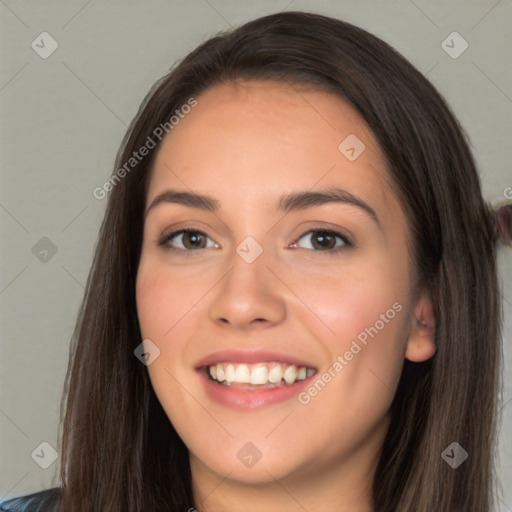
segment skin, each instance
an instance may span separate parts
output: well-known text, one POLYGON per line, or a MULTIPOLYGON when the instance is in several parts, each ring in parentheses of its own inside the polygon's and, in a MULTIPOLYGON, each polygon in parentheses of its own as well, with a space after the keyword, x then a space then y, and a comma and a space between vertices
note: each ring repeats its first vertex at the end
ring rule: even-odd
MULTIPOLYGON (((216 213, 176 204, 160 203, 147 212, 136 286, 138 314, 143 338, 152 340, 161 353, 147 368, 153 386, 165 412, 189 450, 197 511, 278 510, 371 511, 371 483, 389 421, 388 413, 405 358, 420 362, 434 355, 432 304, 427 294, 416 288, 411 264, 407 220, 390 184, 385 160, 369 127, 349 104, 336 95, 311 88, 266 81, 247 81, 213 86, 197 98, 199 104, 167 135, 157 153, 147 195, 147 205, 169 188, 212 195, 222 204, 216 213), (403 307, 307 405, 294 398, 252 410, 238 411, 210 400, 194 367, 199 359, 218 349, 261 347, 295 355, 311 363, 322 375, 363 331, 374 324, 396 302, 403 307), (363 199, 377 212, 381 227, 362 209, 351 204, 331 203, 285 214, 276 212, 277 197, 299 190, 317 190, 332 186, 342 188, 363 199), (334 255, 319 247, 317 229, 332 229, 351 236, 356 246, 334 255), (207 234, 200 251, 186 237, 178 236, 164 246, 157 244, 163 233, 189 226, 207 234), (337 147, 350 134, 355 134, 367 147, 355 161, 349 161, 337 147), (264 252, 250 264, 236 253, 236 248, 249 234, 260 244, 264 252), (248 469, 236 455, 246 442, 251 442, 263 453, 260 460, 248 469), (192 255, 169 251, 170 244, 192 255)), ((342 240, 335 238, 328 247, 342 246, 342 240)))

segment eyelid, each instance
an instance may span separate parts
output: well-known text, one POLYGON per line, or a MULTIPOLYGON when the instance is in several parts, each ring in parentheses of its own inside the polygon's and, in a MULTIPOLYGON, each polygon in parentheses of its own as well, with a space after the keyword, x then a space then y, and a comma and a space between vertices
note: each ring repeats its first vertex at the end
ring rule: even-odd
MULTIPOLYGON (((342 232, 332 228, 317 227, 313 227, 302 232, 289 247, 295 248, 300 239, 311 233, 321 232, 330 234, 342 240, 344 245, 330 249, 320 250, 306 249, 311 252, 326 253, 331 255, 335 255, 348 249, 356 247, 352 237, 342 232)), ((191 226, 184 227, 164 232, 158 241, 158 246, 164 246, 168 250, 181 253, 188 256, 202 251, 206 249, 210 249, 213 247, 205 247, 194 249, 183 249, 170 246, 168 242, 172 239, 182 234, 191 232, 202 235, 212 240, 217 248, 219 245, 206 232, 198 228, 191 226)))

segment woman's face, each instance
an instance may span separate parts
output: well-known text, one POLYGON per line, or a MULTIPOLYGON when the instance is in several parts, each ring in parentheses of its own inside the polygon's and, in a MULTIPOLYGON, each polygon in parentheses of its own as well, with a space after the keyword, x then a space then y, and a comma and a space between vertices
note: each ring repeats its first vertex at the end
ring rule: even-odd
POLYGON ((148 190, 143 245, 137 280, 137 308, 146 351, 161 351, 147 369, 161 405, 190 452, 193 475, 219 482, 226 479, 255 484, 281 479, 296 481, 329 475, 354 474, 354 482, 371 476, 388 424, 388 410, 394 395, 405 357, 418 361, 429 358, 435 350, 430 336, 416 325, 416 318, 429 319, 429 300, 412 301, 412 280, 406 220, 399 203, 388 182, 384 159, 368 126, 351 106, 333 94, 275 82, 251 81, 213 86, 197 99, 197 105, 175 125, 158 150, 148 190), (193 198, 195 194, 212 198, 206 201, 193 198))

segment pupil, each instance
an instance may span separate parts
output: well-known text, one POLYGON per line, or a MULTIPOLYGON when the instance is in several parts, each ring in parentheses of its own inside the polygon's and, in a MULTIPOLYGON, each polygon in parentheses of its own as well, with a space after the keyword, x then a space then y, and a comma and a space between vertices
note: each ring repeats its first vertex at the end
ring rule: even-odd
POLYGON ((186 234, 185 232, 186 237, 188 237, 192 244, 192 246, 198 247, 197 246, 197 242, 200 241, 201 235, 196 234, 187 232, 186 234))
POLYGON ((320 232, 321 234, 316 235, 316 239, 320 241, 319 245, 323 248, 329 248, 329 242, 332 241, 332 236, 328 233, 324 232, 320 232))

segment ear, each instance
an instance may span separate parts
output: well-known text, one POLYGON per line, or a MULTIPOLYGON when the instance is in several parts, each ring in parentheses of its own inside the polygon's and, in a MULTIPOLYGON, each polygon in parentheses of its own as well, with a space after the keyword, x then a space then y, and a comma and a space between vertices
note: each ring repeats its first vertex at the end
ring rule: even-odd
POLYGON ((405 358, 413 362, 420 362, 425 361, 432 357, 436 351, 435 342, 435 320, 433 310, 432 301, 429 293, 425 289, 420 295, 414 307, 406 349, 405 358))

